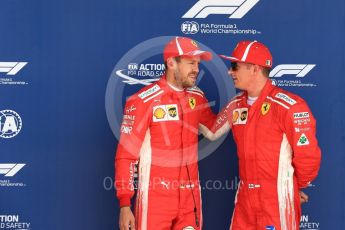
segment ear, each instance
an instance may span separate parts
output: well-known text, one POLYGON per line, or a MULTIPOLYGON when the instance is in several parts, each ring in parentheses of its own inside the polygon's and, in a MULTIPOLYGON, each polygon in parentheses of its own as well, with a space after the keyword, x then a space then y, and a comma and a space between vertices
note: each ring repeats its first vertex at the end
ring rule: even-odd
POLYGON ((177 66, 176 61, 173 57, 169 57, 171 58, 168 58, 166 62, 167 62, 167 65, 169 69, 173 69, 176 68, 176 64, 177 66))
POLYGON ((254 65, 253 69, 253 73, 256 77, 257 76, 262 72, 262 67, 258 65, 254 65))

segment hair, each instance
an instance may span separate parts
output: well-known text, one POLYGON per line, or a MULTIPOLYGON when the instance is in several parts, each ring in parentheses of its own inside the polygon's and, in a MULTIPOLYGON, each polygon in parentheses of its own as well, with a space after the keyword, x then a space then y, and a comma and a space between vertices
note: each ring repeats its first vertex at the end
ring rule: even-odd
MULTIPOLYGON (((178 57, 174 57, 175 61, 179 63, 181 60, 181 56, 176 56, 178 57)), ((168 68, 167 61, 164 62, 165 70, 165 72, 168 68)))
POLYGON ((269 72, 270 74, 271 68, 269 67, 263 67, 262 70, 262 72, 265 77, 269 77, 269 72))

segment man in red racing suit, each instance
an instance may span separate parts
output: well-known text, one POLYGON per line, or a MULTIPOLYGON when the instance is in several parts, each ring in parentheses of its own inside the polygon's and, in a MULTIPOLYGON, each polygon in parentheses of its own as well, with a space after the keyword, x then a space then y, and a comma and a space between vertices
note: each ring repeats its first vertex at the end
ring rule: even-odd
POLYGON ((307 104, 302 98, 273 85, 268 77, 272 64, 272 57, 267 47, 258 41, 243 41, 238 44, 230 57, 221 54, 223 58, 231 60, 231 67, 229 71, 236 88, 243 90, 243 92, 234 97, 219 116, 219 120, 228 118, 228 124, 223 125, 232 128, 234 139, 237 145, 237 150, 239 161, 239 172, 241 181, 236 195, 234 211, 230 230, 298 230, 301 212, 300 199, 300 194, 302 194, 301 200, 308 198, 299 189, 306 188, 317 175, 319 170, 321 154, 316 137, 316 122, 307 104))
POLYGON ((207 100, 201 90, 194 86, 199 71, 198 67, 200 59, 207 60, 212 58, 211 53, 199 50, 197 43, 189 38, 176 37, 167 44, 164 50, 164 59, 167 67, 166 74, 156 83, 145 87, 128 99, 124 109, 124 115, 121 130, 121 135, 116 154, 115 167, 117 196, 120 203, 120 229, 132 229, 149 230, 162 229, 201 229, 202 224, 201 205, 198 170, 198 128, 200 124, 211 130, 216 118, 210 108, 207 100), (134 194, 134 176, 138 174, 138 189, 136 198, 135 219, 130 209, 131 199, 134 194))

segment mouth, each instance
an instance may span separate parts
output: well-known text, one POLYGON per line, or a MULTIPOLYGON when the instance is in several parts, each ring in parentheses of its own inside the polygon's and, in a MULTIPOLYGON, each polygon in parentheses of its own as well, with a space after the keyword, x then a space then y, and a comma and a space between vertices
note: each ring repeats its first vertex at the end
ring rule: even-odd
POLYGON ((193 74, 192 74, 188 76, 189 78, 195 81, 197 80, 197 75, 193 74))

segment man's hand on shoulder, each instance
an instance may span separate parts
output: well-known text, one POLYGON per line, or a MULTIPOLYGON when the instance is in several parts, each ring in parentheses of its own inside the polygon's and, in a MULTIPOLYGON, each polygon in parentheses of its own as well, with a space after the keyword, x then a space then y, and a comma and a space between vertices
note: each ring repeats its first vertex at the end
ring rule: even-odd
POLYGON ((131 207, 126 206, 125 207, 121 207, 120 209, 119 226, 120 230, 135 230, 135 219, 133 214, 130 208, 131 207))

